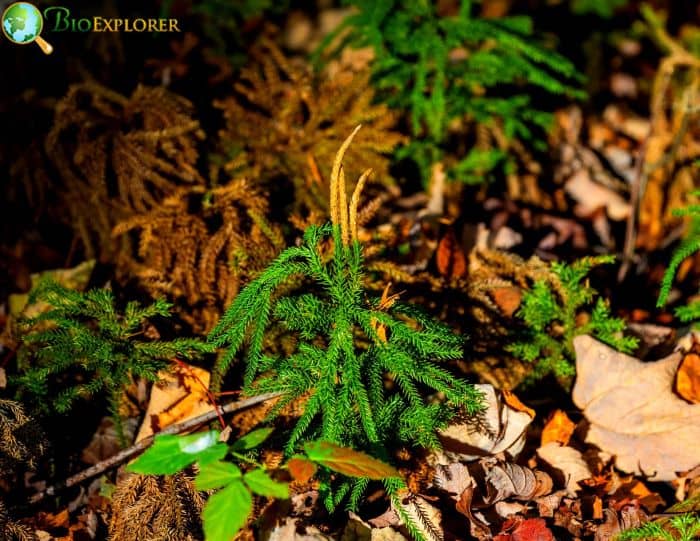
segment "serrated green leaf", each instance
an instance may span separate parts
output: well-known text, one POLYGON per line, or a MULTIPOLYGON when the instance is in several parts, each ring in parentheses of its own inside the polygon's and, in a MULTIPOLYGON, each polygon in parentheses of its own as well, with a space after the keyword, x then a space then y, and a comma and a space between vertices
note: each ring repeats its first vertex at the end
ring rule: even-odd
POLYGON ((399 473, 394 467, 364 453, 326 441, 306 442, 304 447, 309 459, 342 474, 354 477, 364 477, 376 480, 394 477, 400 477, 399 473))
POLYGON ((152 446, 148 449, 134 462, 127 467, 128 471, 145 474, 162 475, 170 475, 178 472, 197 461, 204 462, 222 458, 226 455, 228 449, 226 445, 218 443, 218 431, 210 431, 185 436, 171 435, 157 435, 152 446))
POLYGON ((244 451, 252 449, 258 446, 266 440, 274 430, 273 428, 263 428, 254 430, 245 435, 232 444, 231 449, 234 451, 244 451))
POLYGON ((253 492, 260 495, 282 499, 287 499, 289 496, 289 486, 285 483, 276 481, 269 476, 263 469, 256 469, 249 472, 244 475, 244 481, 253 492))
POLYGON ((200 466, 200 472, 195 479, 195 485, 198 490, 207 490, 220 488, 229 484, 232 482, 241 478, 242 474, 239 468, 235 465, 229 462, 225 462, 218 460, 200 466))
POLYGON ((237 532, 245 525, 247 518, 251 511, 253 502, 251 493, 241 480, 236 480, 209 498, 202 512, 203 525, 206 541, 231 541, 237 532))

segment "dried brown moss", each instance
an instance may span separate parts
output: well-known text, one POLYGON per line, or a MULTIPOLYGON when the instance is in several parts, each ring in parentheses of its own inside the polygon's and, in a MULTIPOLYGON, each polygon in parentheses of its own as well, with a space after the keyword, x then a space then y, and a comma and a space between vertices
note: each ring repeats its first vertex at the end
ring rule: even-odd
POLYGON ((207 331, 215 324, 221 312, 233 300, 241 285, 273 258, 284 244, 279 230, 265 220, 268 208, 266 195, 249 181, 238 179, 208 191, 203 188, 181 189, 148 212, 136 215, 120 223, 114 230, 115 237, 120 238, 132 232, 138 240, 137 254, 132 257, 122 257, 119 266, 125 275, 135 275, 142 286, 152 294, 164 296, 187 307, 182 316, 197 330, 207 331))
POLYGON ((384 105, 373 104, 373 91, 369 83, 369 70, 356 73, 348 69, 337 72, 332 77, 326 72, 315 75, 310 66, 300 60, 286 58, 271 41, 264 39, 250 52, 251 63, 244 69, 231 97, 216 103, 222 110, 227 124, 221 134, 222 150, 229 160, 225 168, 230 172, 258 179, 270 185, 283 179, 291 180, 294 188, 294 210, 315 213, 322 217, 328 214, 330 168, 337 149, 352 130, 360 123, 364 126, 348 153, 346 179, 357 179, 362 171, 353 168, 352 164, 362 164, 374 170, 375 181, 389 182, 387 156, 404 138, 393 129, 397 117, 384 105))
POLYGON ((11 519, 3 501, 0 498, 0 541, 36 541, 37 537, 34 531, 29 527, 11 519))
POLYGON ((146 212, 158 206, 164 197, 173 193, 178 186, 204 183, 195 167, 198 157, 197 143, 203 136, 197 121, 193 119, 193 108, 190 102, 163 89, 140 86, 128 97, 95 84, 87 83, 73 86, 56 107, 53 127, 46 138, 45 150, 63 183, 61 189, 68 211, 66 217, 84 245, 88 257, 99 256, 107 259, 125 247, 112 242, 111 232, 116 223, 138 212, 146 212))
POLYGON ((131 475, 119 483, 112 500, 112 514, 109 527, 109 541, 130 541, 138 539, 144 541, 194 541, 203 539, 200 517, 204 502, 204 498, 195 488, 191 479, 182 472, 173 476, 153 476, 131 475))
POLYGON ((12 400, 0 399, 0 476, 4 476, 10 473, 14 473, 19 465, 34 469, 36 460, 43 455, 48 444, 40 427, 33 418, 26 414, 22 405, 12 400))
POLYGON ((700 58, 688 50, 680 39, 676 40, 669 35, 663 26, 663 21, 648 8, 642 11, 647 21, 650 35, 666 54, 661 61, 653 83, 650 103, 651 125, 643 153, 644 160, 633 201, 639 200, 639 227, 636 246, 648 250, 657 249, 663 242, 670 229, 678 224, 678 218, 672 215, 672 210, 687 205, 687 194, 697 186, 697 174, 693 169, 693 162, 700 157, 700 71, 700 58))

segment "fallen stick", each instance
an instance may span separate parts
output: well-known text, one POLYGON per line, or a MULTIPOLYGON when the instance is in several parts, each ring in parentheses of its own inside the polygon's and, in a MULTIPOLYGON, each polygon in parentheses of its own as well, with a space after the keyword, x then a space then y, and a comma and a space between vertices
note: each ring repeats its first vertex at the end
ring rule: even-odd
POLYGON ((73 486, 123 463, 148 448, 153 442, 156 436, 160 435, 181 433, 216 419, 220 413, 224 414, 248 408, 277 397, 283 393, 277 392, 261 394, 247 399, 232 402, 180 423, 171 425, 156 434, 147 437, 114 455, 76 474, 37 493, 30 498, 30 503, 37 503, 49 496, 53 496, 59 491, 73 486))

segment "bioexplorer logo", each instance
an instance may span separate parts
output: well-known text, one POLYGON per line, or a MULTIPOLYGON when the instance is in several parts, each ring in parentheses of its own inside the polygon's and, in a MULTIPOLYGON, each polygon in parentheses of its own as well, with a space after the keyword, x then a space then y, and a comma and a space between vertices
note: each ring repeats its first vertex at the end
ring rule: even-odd
POLYGON ((181 32, 179 20, 171 18, 108 18, 100 16, 84 17, 74 16, 70 8, 63 6, 54 6, 48 7, 42 12, 33 4, 26 2, 15 2, 4 9, 1 20, 3 34, 13 43, 23 45, 31 43, 37 43, 45 54, 50 54, 53 50, 52 46, 40 36, 43 30, 54 33, 70 32, 181 32))

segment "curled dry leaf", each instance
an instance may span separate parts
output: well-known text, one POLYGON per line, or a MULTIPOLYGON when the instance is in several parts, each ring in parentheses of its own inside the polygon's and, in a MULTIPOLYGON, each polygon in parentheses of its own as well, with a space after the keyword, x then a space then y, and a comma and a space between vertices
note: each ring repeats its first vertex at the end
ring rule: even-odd
POLYGON ((557 442, 563 445, 567 445, 575 429, 575 424, 569 418, 563 410, 556 410, 545 424, 541 436, 541 445, 543 446, 551 442, 557 442))
POLYGON ((580 489, 579 482, 592 476, 591 472, 579 451, 571 447, 563 446, 556 442, 551 442, 537 449, 537 457, 554 469, 561 473, 569 495, 575 495, 576 491, 580 489))
POLYGON ((683 399, 692 404, 696 404, 700 403, 700 354, 692 353, 685 355, 677 371, 675 381, 675 390, 683 399))
POLYGON ((486 493, 483 497, 484 503, 488 505, 510 498, 528 501, 549 493, 553 485, 551 478, 546 473, 511 463, 499 463, 491 459, 485 459, 479 462, 484 469, 485 475, 486 493))
POLYGON ((532 420, 531 412, 518 410, 504 401, 502 392, 497 390, 491 384, 480 384, 474 386, 483 394, 485 409, 478 415, 464 419, 450 425, 439 434, 446 456, 452 461, 466 461, 475 460, 481 457, 493 455, 501 452, 513 458, 519 454, 523 447, 525 439, 525 430, 532 420))
POLYGON ((619 352, 588 336, 580 336, 575 339, 577 378, 573 391, 573 400, 591 423, 585 440, 616 456, 616 466, 623 471, 646 475, 653 480, 668 481, 675 479, 677 472, 689 470, 700 463, 700 404, 689 404, 673 392, 674 378, 682 357, 682 353, 675 353, 656 362, 644 362, 619 352))

